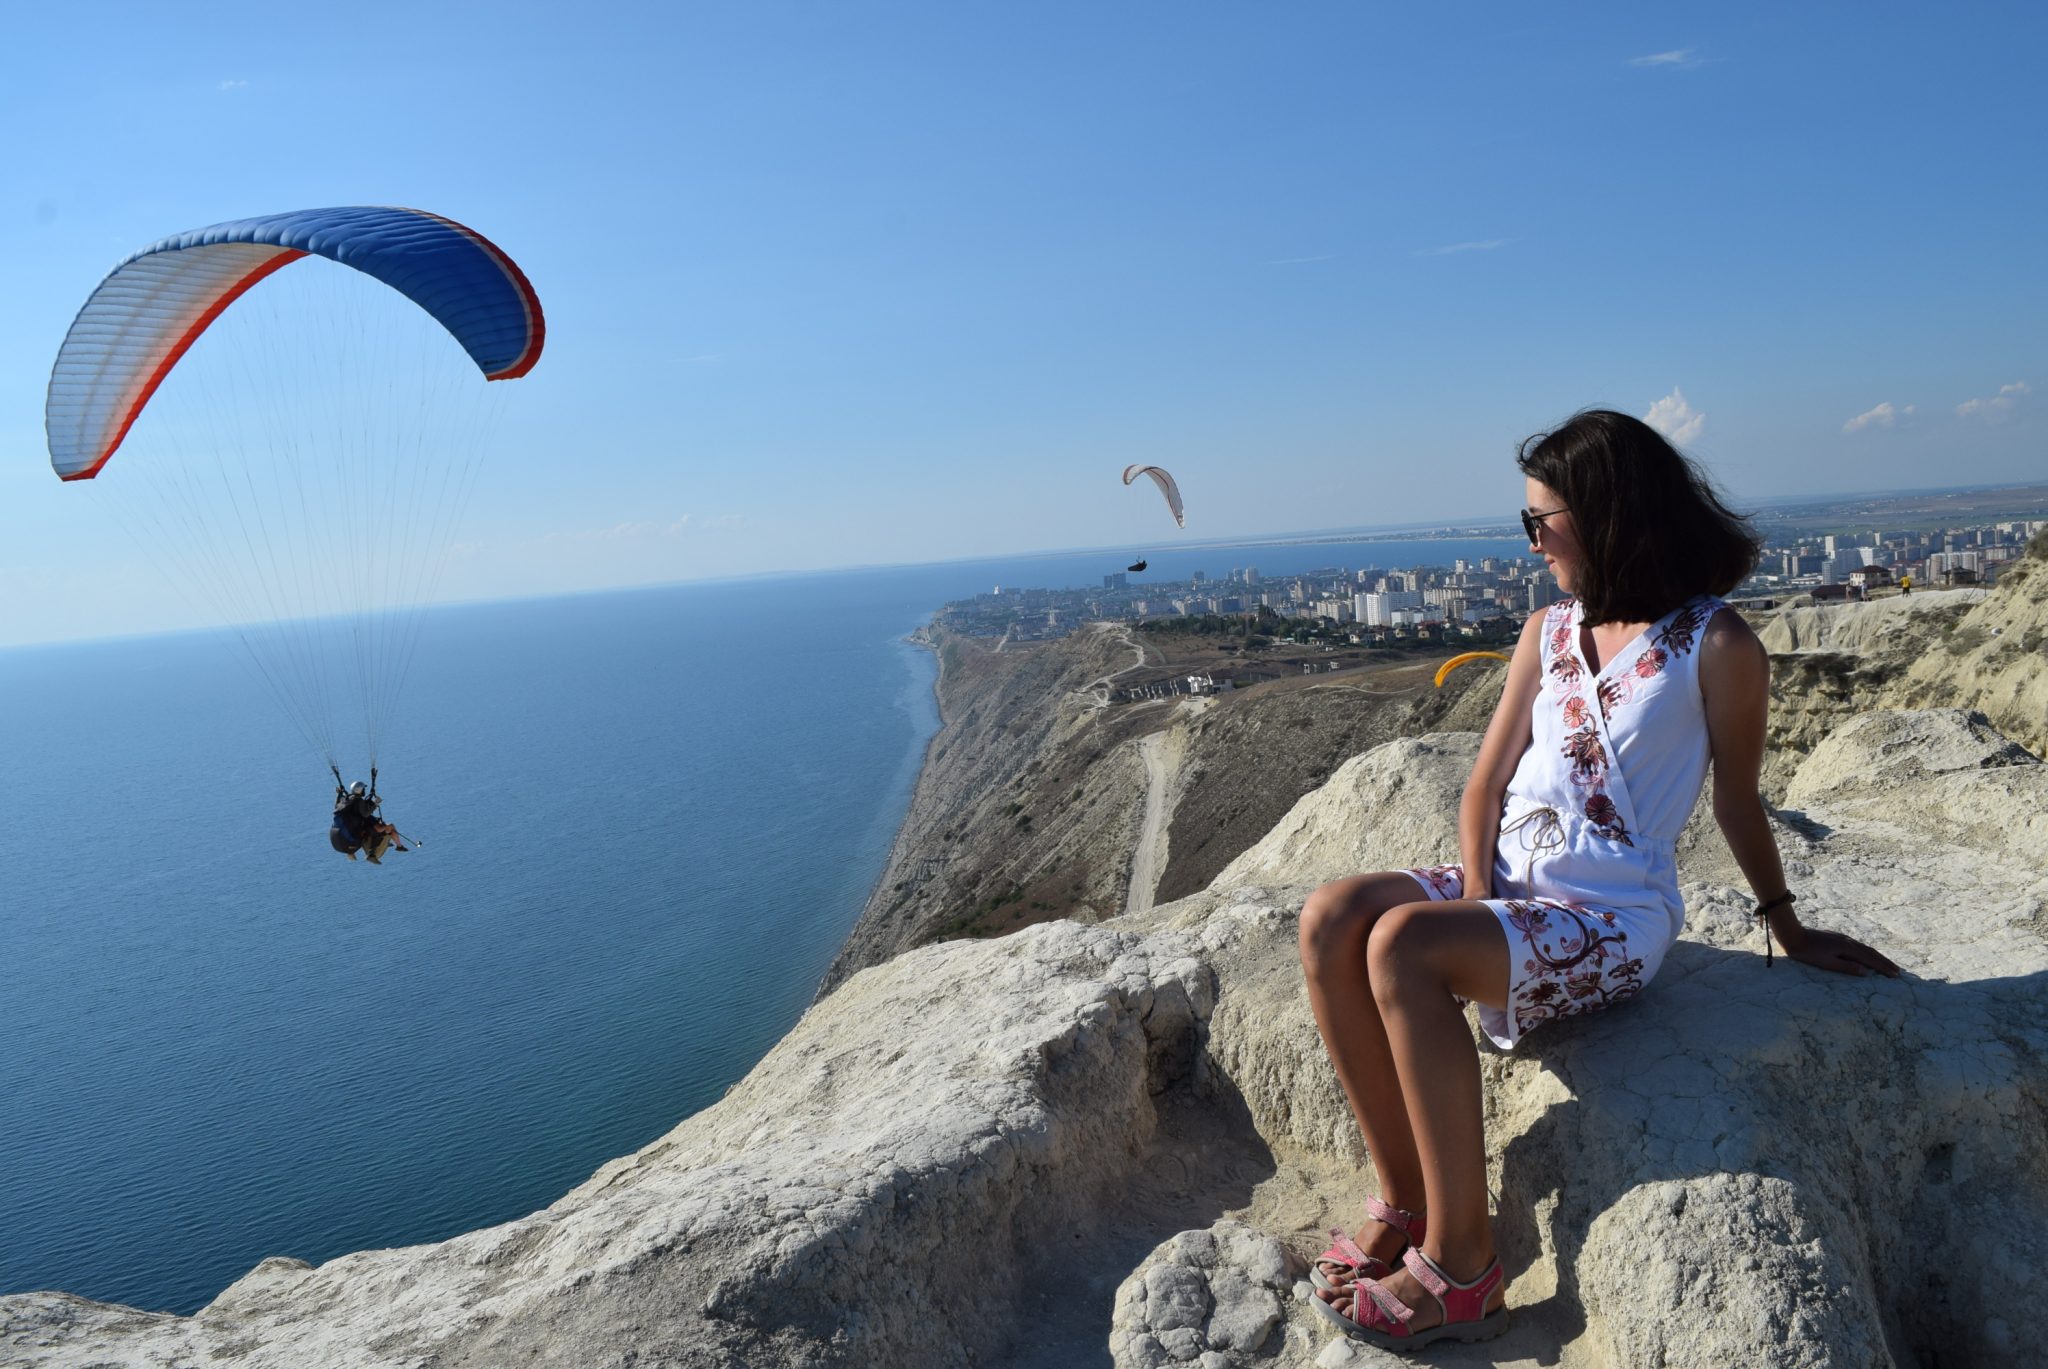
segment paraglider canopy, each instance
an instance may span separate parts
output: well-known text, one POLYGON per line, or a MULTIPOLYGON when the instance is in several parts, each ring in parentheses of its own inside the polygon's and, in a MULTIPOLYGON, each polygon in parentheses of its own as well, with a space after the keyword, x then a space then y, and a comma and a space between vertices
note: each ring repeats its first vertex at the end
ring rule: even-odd
POLYGON ((451 220, 416 209, 360 206, 299 211, 227 222, 165 238, 128 258, 101 282, 73 322, 52 369, 46 401, 46 428, 53 467, 64 480, 92 479, 117 450, 159 386, 197 340, 236 299, 276 271, 308 255, 322 256, 363 272, 405 295, 442 324, 490 381, 524 376, 537 362, 545 342, 545 324, 537 296, 517 265, 486 238, 451 220))
POLYGON ((1122 476, 1123 483, 1129 487, 1139 475, 1149 476, 1161 491, 1178 526, 1185 527, 1183 503, 1176 482, 1170 473, 1158 466, 1134 464, 1126 467, 1122 476))
POLYGON ((1487 651, 1478 651, 1465 653, 1455 656, 1441 665, 1435 674, 1434 681, 1435 686, 1441 688, 1452 672, 1472 662, 1487 659, 1508 662, 1510 657, 1499 652, 1487 651))
POLYGON ((374 793, 380 738, 398 703, 476 474, 484 462, 501 388, 480 382, 525 376, 539 360, 547 331, 538 298, 519 266, 485 237, 437 213, 385 206, 345 206, 234 220, 164 238, 122 261, 92 291, 64 337, 47 384, 46 432, 53 471, 127 528, 164 583, 238 639, 258 679, 330 767, 338 760, 335 723, 351 714, 362 723, 374 793))

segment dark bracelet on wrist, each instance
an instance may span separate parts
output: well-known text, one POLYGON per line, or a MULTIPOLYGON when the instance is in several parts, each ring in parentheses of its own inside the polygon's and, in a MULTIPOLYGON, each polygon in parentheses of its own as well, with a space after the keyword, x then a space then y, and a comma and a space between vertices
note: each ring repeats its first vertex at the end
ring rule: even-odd
POLYGON ((1753 914, 1762 925, 1766 943, 1766 963, 1767 969, 1773 966, 1773 945, 1768 919, 1770 913, 1781 907, 1787 907, 1796 901, 1796 895, 1789 890, 1772 899, 1759 902, 1753 910, 1753 914))

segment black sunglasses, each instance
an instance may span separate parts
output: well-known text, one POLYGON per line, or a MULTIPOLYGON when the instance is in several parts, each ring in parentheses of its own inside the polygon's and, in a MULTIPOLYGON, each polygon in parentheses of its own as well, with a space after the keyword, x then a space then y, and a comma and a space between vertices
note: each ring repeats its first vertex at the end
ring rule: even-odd
POLYGON ((1568 511, 1568 506, 1539 513, 1526 508, 1520 511, 1520 519, 1528 540, 1533 546, 1539 539, 1539 535, 1545 528, 1544 520, 1557 514, 1568 511))

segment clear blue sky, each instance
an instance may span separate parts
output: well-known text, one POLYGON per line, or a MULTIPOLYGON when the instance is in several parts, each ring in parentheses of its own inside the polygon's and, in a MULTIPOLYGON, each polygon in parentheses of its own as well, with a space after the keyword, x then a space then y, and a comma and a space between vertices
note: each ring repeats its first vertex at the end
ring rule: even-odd
POLYGON ((72 314, 111 264, 164 233, 272 210, 354 202, 415 204, 478 226, 521 261, 549 310, 548 355, 519 392, 450 593, 471 597, 788 569, 1160 539, 1157 508, 1114 482, 1126 461, 1159 461, 1181 476, 1194 537, 1511 513, 1521 493, 1507 458, 1516 439, 1588 403, 1703 418, 1682 435, 1738 497, 2037 478, 2047 474, 2048 372, 2042 12, 2033 7, 1611 5, 1537 17, 1528 6, 1123 4, 248 5, 15 7, 0 64, 0 259, 6 309, 0 312, 0 642, 146 627, 113 586, 141 561, 48 472, 41 429, 42 382, 72 314))

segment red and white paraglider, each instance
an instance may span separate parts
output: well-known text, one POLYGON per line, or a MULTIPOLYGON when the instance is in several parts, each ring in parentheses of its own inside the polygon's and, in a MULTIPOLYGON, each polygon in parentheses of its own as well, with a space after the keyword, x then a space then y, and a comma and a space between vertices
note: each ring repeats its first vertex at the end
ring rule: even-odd
POLYGON ((1163 468, 1152 465, 1133 464, 1125 468, 1122 477, 1124 485, 1129 486, 1141 475, 1150 477, 1162 493, 1178 526, 1185 528, 1184 508, 1178 486, 1172 475, 1163 468))

